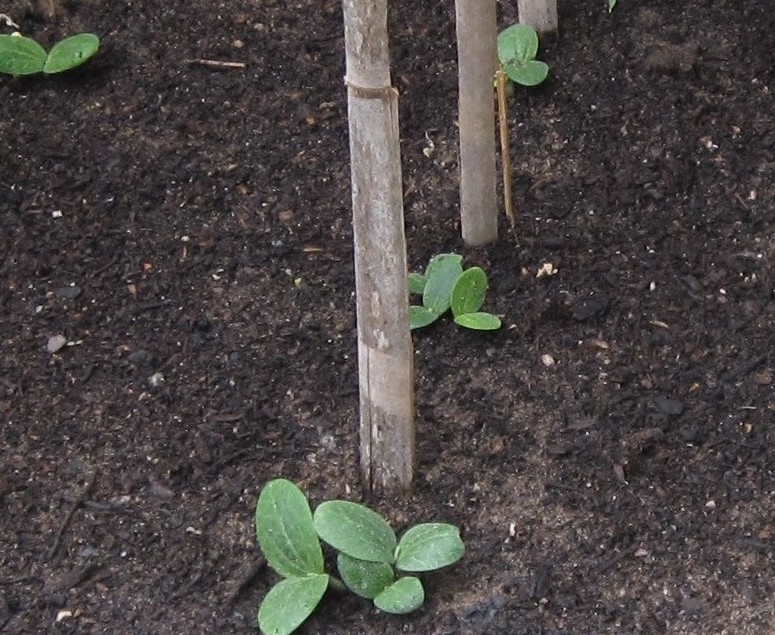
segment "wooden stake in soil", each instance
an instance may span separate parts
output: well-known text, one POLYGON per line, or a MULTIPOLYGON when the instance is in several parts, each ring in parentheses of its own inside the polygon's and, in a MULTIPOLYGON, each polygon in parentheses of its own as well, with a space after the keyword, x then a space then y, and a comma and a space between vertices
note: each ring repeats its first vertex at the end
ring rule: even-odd
POLYGON ((390 80, 387 22, 387 0, 343 0, 350 145, 355 269, 356 278, 360 401, 360 443, 362 476, 367 486, 376 491, 409 490, 412 483, 415 459, 413 350, 409 328, 407 271, 398 122, 398 95, 390 80))
POLYGON ((493 100, 493 78, 495 69, 497 29, 496 12, 496 0, 456 0, 459 86, 460 188, 460 205, 462 237, 466 244, 476 246, 495 242, 498 236, 497 213, 496 162, 495 130, 493 100))
POLYGON ((520 23, 533 26, 540 34, 553 33, 557 31, 558 27, 558 19, 557 0, 518 0, 518 11, 520 23))

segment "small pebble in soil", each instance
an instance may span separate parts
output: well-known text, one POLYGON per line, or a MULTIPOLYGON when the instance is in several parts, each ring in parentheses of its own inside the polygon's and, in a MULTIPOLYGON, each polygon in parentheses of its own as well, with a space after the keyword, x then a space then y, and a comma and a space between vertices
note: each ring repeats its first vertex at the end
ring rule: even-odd
POLYGON ((60 335, 56 335, 49 338, 47 344, 47 353, 53 354, 57 352, 63 348, 66 344, 67 340, 64 336, 60 335))
POLYGON ((155 388, 161 385, 165 380, 164 374, 158 372, 148 377, 148 382, 151 387, 155 388))

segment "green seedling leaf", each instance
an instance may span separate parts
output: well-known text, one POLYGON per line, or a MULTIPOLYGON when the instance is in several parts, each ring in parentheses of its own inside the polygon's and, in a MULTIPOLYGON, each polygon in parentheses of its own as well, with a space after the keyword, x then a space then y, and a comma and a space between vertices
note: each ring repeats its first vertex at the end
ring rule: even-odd
POLYGON ((83 64, 99 50, 100 41, 98 36, 88 33, 82 33, 64 39, 56 43, 49 53, 42 71, 47 74, 53 74, 69 70, 83 64))
POLYGON ((316 508, 314 515, 314 526, 320 538, 339 551, 351 557, 372 562, 381 562, 392 564, 397 541, 394 531, 382 517, 371 509, 357 503, 346 501, 327 501, 316 508))
POLYGON ((488 286, 488 281, 486 273, 479 267, 471 267, 463 272, 458 278, 452 291, 451 302, 451 306, 452 312, 455 317, 462 314, 473 313, 479 310, 483 304, 488 286))
POLYGON ((500 63, 504 66, 512 62, 525 63, 535 59, 538 51, 539 41, 536 30, 531 26, 524 24, 517 24, 509 27, 500 32, 497 39, 497 50, 500 63))
POLYGON ((374 603, 377 608, 388 613, 399 614, 403 614, 411 612, 421 607, 424 601, 424 590, 422 584, 418 578, 414 577, 402 577, 387 588, 374 598, 374 603))
POLYGON ((501 326, 501 319, 492 314, 484 312, 474 312, 476 313, 461 314, 454 318, 455 323, 463 327, 474 330, 498 330, 501 326))
POLYGON ((541 61, 532 60, 525 63, 518 63, 512 62, 504 65, 503 68, 509 79, 515 83, 529 87, 541 84, 548 77, 549 68, 547 64, 541 61))
POLYGON ((402 571, 415 572, 429 571, 441 568, 457 562, 464 554, 465 548, 457 527, 443 523, 428 523, 415 526, 405 532, 398 545, 396 559, 396 567, 402 571))
POLYGON ((608 0, 607 5, 608 3, 608 9, 609 13, 611 13, 615 7, 617 3, 617 0, 608 0))
POLYGON ((445 313, 450 307, 452 290, 458 278, 462 273, 462 256, 455 254, 442 254, 432 258, 426 272, 426 282, 423 293, 423 306, 430 311, 438 315, 445 313))
POLYGON ((308 502, 302 491, 293 483, 284 479, 275 479, 266 484, 261 492, 256 508, 256 533, 259 546, 270 566, 280 575, 287 578, 312 574, 324 574, 324 563, 321 545, 316 532, 308 502))
POLYGON ((369 599, 373 599, 395 581, 395 575, 392 565, 382 562, 370 562, 353 558, 341 552, 337 558, 337 566, 342 580, 350 590, 362 597, 369 599))
POLYGON ((452 253, 448 253, 444 254, 439 254, 431 258, 427 267, 426 266, 425 278, 428 279, 436 272, 442 268, 447 266, 451 263, 456 263, 462 266, 463 257, 460 255, 452 253))
POLYGON ((283 580, 274 586, 265 597, 258 611, 258 624, 261 631, 264 635, 288 635, 298 628, 312 613, 324 595, 329 583, 329 576, 325 574, 314 574, 301 577, 294 577, 283 580))
POLYGON ((440 315, 420 306, 412 305, 409 307, 410 325, 410 330, 425 327, 436 321, 440 316, 440 315))
POLYGON ((425 287, 426 282, 426 278, 424 275, 416 273, 411 273, 408 275, 409 293, 414 294, 422 295, 425 287))
POLYGON ((42 71, 46 62, 47 54, 44 48, 35 40, 26 37, 3 34, 0 38, 0 72, 16 76, 34 74, 42 71))

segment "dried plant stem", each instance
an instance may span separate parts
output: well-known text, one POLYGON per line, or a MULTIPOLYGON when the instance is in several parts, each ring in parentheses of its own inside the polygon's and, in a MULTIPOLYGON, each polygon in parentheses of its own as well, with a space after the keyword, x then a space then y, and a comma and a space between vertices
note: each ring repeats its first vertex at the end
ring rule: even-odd
POLYGON ((504 207, 506 215, 513 230, 516 224, 516 219, 513 207, 511 173, 508 120, 507 118, 506 75, 502 69, 496 70, 496 84, 499 118, 499 132, 501 148, 501 160, 503 184, 504 207))
POLYGON ((242 69, 246 67, 246 64, 242 62, 235 62, 215 60, 205 59, 193 59, 188 61, 189 63, 216 68, 235 69, 242 69))

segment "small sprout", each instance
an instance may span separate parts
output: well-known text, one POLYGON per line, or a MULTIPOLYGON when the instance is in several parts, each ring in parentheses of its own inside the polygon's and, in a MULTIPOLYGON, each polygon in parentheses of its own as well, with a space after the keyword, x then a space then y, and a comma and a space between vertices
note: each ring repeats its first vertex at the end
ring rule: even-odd
POLYGON ((548 76, 549 68, 547 64, 536 59, 539 43, 538 35, 534 27, 524 24, 517 24, 507 28, 498 35, 497 42, 498 59, 502 69, 512 82, 525 86, 535 86, 541 84, 548 76))
POLYGON ((98 36, 88 33, 82 33, 64 39, 56 43, 48 53, 39 43, 31 38, 16 33, 12 35, 0 35, 0 72, 16 76, 38 74, 36 73, 53 74, 63 72, 81 65, 94 55, 99 48, 100 42, 98 36))
POLYGON ((617 0, 607 0, 608 8, 609 13, 611 13, 617 4, 617 0))
POLYGON ((455 254, 440 254, 431 259, 424 274, 410 273, 409 278, 409 289, 411 294, 422 295, 422 306, 415 305, 409 306, 410 326, 412 330, 430 325, 451 308, 454 320, 460 326, 475 330, 495 330, 501 327, 501 321, 497 316, 479 311, 483 305, 488 285, 487 274, 480 267, 472 267, 463 271, 462 256, 455 254))
POLYGON ((408 573, 430 571, 455 563, 463 556, 465 549, 457 527, 443 523, 420 524, 407 530, 399 540, 390 525, 379 514, 364 506, 350 501, 330 501, 322 503, 312 515, 306 496, 293 482, 278 478, 265 484, 256 507, 256 533, 258 542, 268 564, 284 578, 269 591, 258 610, 258 626, 265 635, 289 635, 309 617, 322 599, 327 589, 348 589, 360 596, 373 601, 377 608, 388 613, 402 614, 417 610, 424 603, 425 593, 421 580, 412 576, 397 577, 398 571, 408 573), (339 551, 337 565, 340 579, 325 573, 320 539, 339 551))

